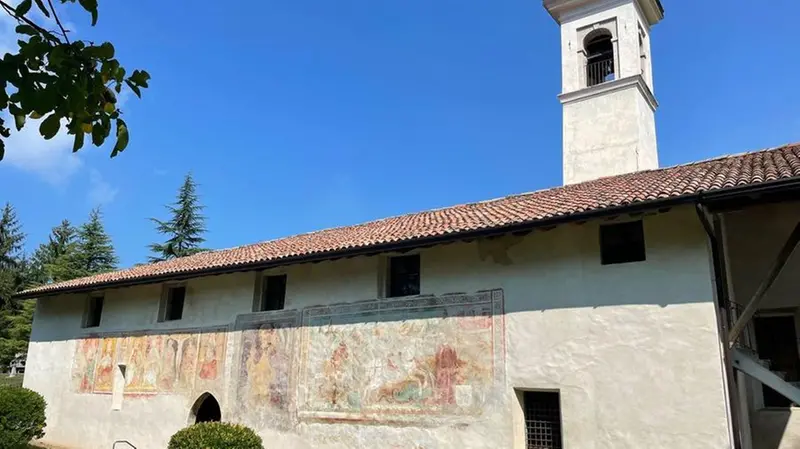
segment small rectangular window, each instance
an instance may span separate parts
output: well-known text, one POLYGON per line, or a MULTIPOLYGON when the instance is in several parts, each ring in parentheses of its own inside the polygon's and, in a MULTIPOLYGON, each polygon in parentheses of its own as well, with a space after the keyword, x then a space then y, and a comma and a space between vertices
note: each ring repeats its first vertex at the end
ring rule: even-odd
POLYGON ((389 258, 388 297, 396 297, 416 295, 420 295, 420 257, 419 254, 389 258))
POLYGON ((642 220, 630 222, 600 226, 600 237, 601 263, 604 265, 625 263, 642 261, 646 260, 645 243, 642 220))
POLYGON ((273 276, 265 276, 262 282, 260 306, 259 311, 266 311, 281 310, 285 307, 285 302, 287 279, 287 275, 275 275, 273 276))
POLYGON ((84 324, 84 328, 98 327, 100 325, 103 307, 104 297, 102 296, 90 296, 87 301, 87 307, 84 324))
POLYGON ((523 406, 526 436, 526 449, 562 449, 560 398, 558 392, 526 391, 523 395, 523 406))
POLYGON ((166 290, 162 305, 161 321, 169 321, 180 320, 182 317, 184 306, 186 291, 186 286, 168 286, 166 290))

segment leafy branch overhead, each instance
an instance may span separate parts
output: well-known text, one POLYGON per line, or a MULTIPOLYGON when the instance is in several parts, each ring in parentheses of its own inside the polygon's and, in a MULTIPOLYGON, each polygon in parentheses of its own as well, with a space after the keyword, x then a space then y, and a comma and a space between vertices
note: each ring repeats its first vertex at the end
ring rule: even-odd
MULTIPOLYGON (((16 20, 19 52, 5 54, 0 61, 0 113, 7 112, 14 120, 14 128, 19 132, 26 124, 27 119, 41 119, 38 130, 44 139, 52 139, 64 125, 67 133, 74 136, 73 152, 83 148, 87 134, 94 145, 101 146, 114 131, 116 141, 111 154, 112 158, 127 147, 129 139, 128 128, 117 105, 116 97, 126 86, 141 98, 141 90, 148 87, 150 76, 145 70, 134 70, 130 75, 115 57, 115 48, 109 41, 98 45, 80 40, 70 41, 68 30, 63 27, 52 0, 23 0, 16 7, 0 0, 0 8, 16 20), (37 23, 35 11, 39 11, 44 18, 37 23)), ((0 117, 0 160, 4 157, 5 144, 4 139, 10 137, 12 124, 7 124, 3 113, 0 117)), ((95 25, 98 18, 98 0, 77 0, 81 7, 91 15, 91 24, 95 25)), ((57 0, 62 4, 76 3, 76 0, 57 0)))

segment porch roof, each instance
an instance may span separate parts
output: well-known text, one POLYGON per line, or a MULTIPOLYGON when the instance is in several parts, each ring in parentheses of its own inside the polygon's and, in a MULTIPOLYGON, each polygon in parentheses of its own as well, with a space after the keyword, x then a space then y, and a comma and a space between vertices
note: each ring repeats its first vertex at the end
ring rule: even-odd
POLYGON ((237 247, 200 253, 195 255, 37 287, 20 293, 18 297, 24 298, 164 281, 231 272, 262 269, 274 266, 415 247, 490 234, 530 230, 537 227, 590 218, 596 216, 662 207, 700 200, 703 196, 751 190, 751 188, 800 182, 800 142, 776 148, 718 158, 660 169, 643 171, 475 203, 466 204, 377 220, 361 224, 329 229, 237 247))

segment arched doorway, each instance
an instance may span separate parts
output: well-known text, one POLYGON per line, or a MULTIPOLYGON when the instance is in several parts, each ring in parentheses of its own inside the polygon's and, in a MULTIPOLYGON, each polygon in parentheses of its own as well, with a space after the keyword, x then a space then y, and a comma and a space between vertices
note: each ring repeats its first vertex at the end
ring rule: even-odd
POLYGON ((221 409, 219 403, 213 395, 209 393, 205 393, 199 397, 192 408, 190 419, 190 422, 194 420, 194 423, 207 422, 217 422, 221 421, 221 409))

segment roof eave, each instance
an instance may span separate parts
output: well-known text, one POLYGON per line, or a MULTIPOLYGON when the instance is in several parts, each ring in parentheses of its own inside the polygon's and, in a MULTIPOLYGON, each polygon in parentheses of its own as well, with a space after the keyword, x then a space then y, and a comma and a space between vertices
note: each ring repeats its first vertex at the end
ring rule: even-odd
POLYGON ((471 239, 533 230, 539 228, 627 213, 635 213, 698 202, 706 204, 722 200, 729 201, 738 197, 749 198, 756 194, 785 192, 794 189, 800 189, 800 177, 792 177, 758 183, 681 195, 604 208, 501 226, 445 234, 390 243, 302 255, 271 260, 229 265, 184 272, 174 273, 88 285, 72 287, 41 292, 21 292, 13 297, 20 299, 40 298, 65 294, 82 293, 105 289, 126 287, 208 276, 260 270, 287 265, 312 262, 405 250, 460 240, 471 239))

